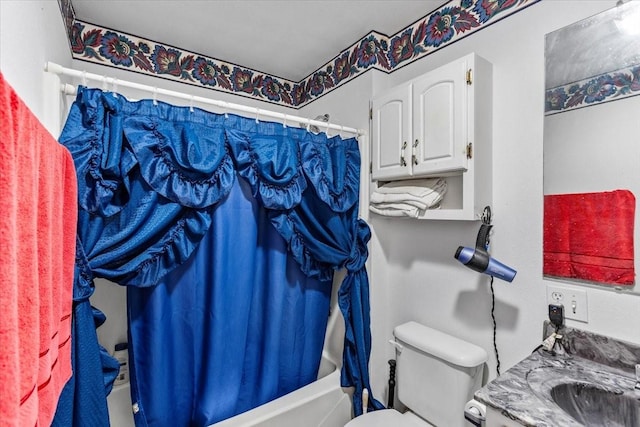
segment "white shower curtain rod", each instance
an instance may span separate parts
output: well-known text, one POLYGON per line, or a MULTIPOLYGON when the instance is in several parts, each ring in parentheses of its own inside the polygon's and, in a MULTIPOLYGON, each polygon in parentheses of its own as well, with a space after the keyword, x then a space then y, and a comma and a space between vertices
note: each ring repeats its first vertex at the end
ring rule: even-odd
MULTIPOLYGON (((359 136, 364 134, 363 130, 311 119, 243 105, 221 101, 203 97, 190 95, 181 92, 169 90, 147 85, 127 81, 92 73, 66 68, 58 64, 48 61, 45 65, 45 71, 55 74, 79 78, 86 80, 102 81, 105 90, 108 85, 115 87, 126 87, 144 91, 151 93, 155 97, 159 95, 167 96, 189 101, 191 104, 195 102, 219 107, 225 111, 232 110, 238 111, 255 115, 258 120, 266 117, 280 120, 284 123, 304 123, 308 126, 314 126, 326 131, 330 129, 359 136)), ((68 95, 76 95, 76 87, 72 85, 63 83, 60 88, 62 92, 68 95)))

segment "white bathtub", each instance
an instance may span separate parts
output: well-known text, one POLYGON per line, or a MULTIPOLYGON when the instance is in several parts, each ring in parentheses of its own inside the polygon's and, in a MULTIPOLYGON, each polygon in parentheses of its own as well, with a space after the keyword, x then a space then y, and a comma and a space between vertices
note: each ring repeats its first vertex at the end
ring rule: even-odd
MULTIPOLYGON (((343 427, 351 418, 351 398, 340 386, 340 372, 334 363, 323 357, 320 368, 317 381, 259 407, 212 425, 216 427, 299 427, 303 425, 307 427, 343 427)), ((120 386, 115 386, 112 392, 108 397, 108 403, 111 427, 135 427, 131 410, 130 388, 128 383, 120 386)))
POLYGON ((340 373, 335 364, 323 356, 317 381, 261 406, 223 421, 214 424, 209 427, 301 427, 343 427, 351 418, 352 409, 350 396, 340 386, 340 373))
POLYGON ((108 408, 111 427, 133 427, 135 426, 133 417, 129 383, 114 386, 111 392, 107 397, 108 408))

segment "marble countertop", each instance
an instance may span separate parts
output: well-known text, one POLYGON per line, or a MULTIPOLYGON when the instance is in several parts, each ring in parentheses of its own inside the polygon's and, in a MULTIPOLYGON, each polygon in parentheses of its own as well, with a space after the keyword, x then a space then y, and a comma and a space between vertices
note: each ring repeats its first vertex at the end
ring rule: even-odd
MULTIPOLYGON (((624 393, 635 399, 640 399, 640 391, 634 389, 635 381, 634 366, 640 362, 640 346, 570 328, 562 328, 564 354, 551 353, 541 349, 536 351, 475 393, 475 399, 497 410, 503 415, 526 426, 547 427, 584 426, 563 410, 552 400, 551 389, 559 384, 580 382, 594 385, 599 388, 618 394, 624 393)), ((549 324, 545 324, 545 337, 553 331, 549 324)))

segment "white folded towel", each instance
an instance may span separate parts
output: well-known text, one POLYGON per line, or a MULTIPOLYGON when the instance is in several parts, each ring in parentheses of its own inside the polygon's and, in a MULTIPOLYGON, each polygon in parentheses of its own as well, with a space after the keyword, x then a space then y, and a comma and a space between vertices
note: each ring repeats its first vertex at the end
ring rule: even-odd
POLYGON ((395 204, 397 203, 411 205, 423 210, 429 208, 431 204, 429 201, 426 201, 421 198, 414 198, 413 196, 395 195, 382 195, 378 193, 372 193, 370 200, 370 204, 376 206, 382 206, 388 204, 395 204), (394 196, 392 197, 383 197, 385 196, 394 196))
POLYGON ((446 189, 446 181, 441 178, 433 178, 429 179, 424 179, 406 180, 389 182, 378 188, 374 191, 383 194, 408 194, 417 197, 423 197, 430 194, 435 191, 444 186, 446 189))
POLYGON ((380 205, 370 205, 369 207, 370 211, 380 215, 386 216, 397 217, 409 217, 416 218, 419 216, 421 209, 417 208, 417 207, 405 204, 384 204, 380 205))
POLYGON ((421 196, 417 196, 409 192, 405 193, 386 193, 375 191, 371 194, 370 203, 374 204, 383 203, 389 203, 413 201, 423 204, 422 210, 428 208, 432 205, 437 204, 442 198, 446 192, 446 181, 442 181, 442 183, 426 192, 421 196))
POLYGON ((371 210, 382 215, 397 216, 407 216, 418 217, 421 211, 438 207, 446 192, 447 186, 446 180, 439 178, 427 179, 400 181, 387 183, 373 191, 370 198, 370 206, 377 208, 371 210), (399 213, 394 211, 397 210, 406 210, 408 213, 399 213), (416 207, 419 211, 415 212, 416 207))

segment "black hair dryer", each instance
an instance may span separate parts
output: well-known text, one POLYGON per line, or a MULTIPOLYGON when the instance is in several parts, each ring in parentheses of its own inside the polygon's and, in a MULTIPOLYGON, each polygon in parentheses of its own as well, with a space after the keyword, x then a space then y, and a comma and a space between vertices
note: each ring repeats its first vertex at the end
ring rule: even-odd
POLYGON ((463 264, 475 271, 482 273, 504 280, 508 282, 512 282, 517 272, 517 271, 495 259, 491 257, 487 251, 489 244, 489 234, 492 227, 490 223, 491 217, 490 208, 486 206, 483 216, 483 222, 477 236, 475 248, 459 246, 455 254, 455 258, 463 264))

